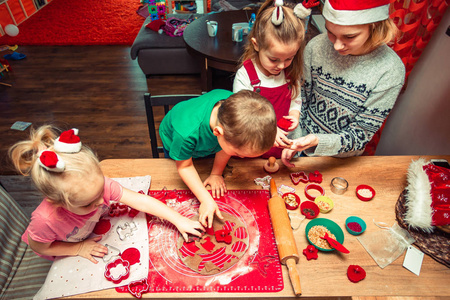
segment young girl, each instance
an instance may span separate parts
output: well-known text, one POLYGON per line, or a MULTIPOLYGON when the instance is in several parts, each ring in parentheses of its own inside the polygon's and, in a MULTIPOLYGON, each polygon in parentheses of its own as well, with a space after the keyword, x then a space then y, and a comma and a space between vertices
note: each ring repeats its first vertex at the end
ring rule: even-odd
POLYGON ((29 140, 18 142, 9 149, 9 155, 16 169, 23 175, 30 175, 36 187, 44 194, 45 198, 32 214, 31 221, 22 238, 37 254, 51 260, 56 256, 81 256, 97 264, 93 256, 102 257, 108 252, 107 247, 97 243, 102 237, 88 238, 97 223, 102 216, 108 213, 111 201, 121 202, 131 207, 167 220, 174 224, 186 240, 188 233, 200 236, 199 230, 204 230, 200 223, 186 218, 154 198, 123 188, 116 182, 104 176, 100 168, 98 159, 90 149, 83 145, 77 135, 78 130, 74 129, 64 132, 58 137, 55 128, 48 125, 31 131, 29 140))
POLYGON ((325 3, 323 11, 327 32, 312 39, 305 48, 305 80, 302 92, 302 113, 299 126, 295 133, 301 137, 295 140, 290 150, 283 150, 282 160, 286 166, 294 166, 289 161, 297 151, 303 151, 304 155, 319 156, 354 156, 362 154, 367 144, 381 126, 391 110, 404 83, 405 71, 403 63, 393 50, 385 44, 396 36, 397 28, 389 17, 389 0, 359 1, 348 0, 344 1, 330 0, 325 3))
POLYGON ((235 77, 233 87, 234 92, 244 89, 251 90, 259 93, 271 102, 275 110, 278 123, 284 117, 289 125, 283 129, 278 126, 276 139, 273 148, 262 157, 274 156, 280 159, 282 150, 276 147, 288 147, 290 143, 286 134, 297 127, 300 114, 301 103, 300 92, 300 81, 302 77, 303 63, 303 53, 305 34, 304 24, 300 18, 304 18, 310 14, 310 6, 318 5, 311 0, 305 4, 300 4, 293 9, 287 6, 283 6, 283 0, 276 0, 275 5, 273 0, 267 0, 258 11, 253 27, 248 36, 248 42, 241 60, 242 64, 235 77))

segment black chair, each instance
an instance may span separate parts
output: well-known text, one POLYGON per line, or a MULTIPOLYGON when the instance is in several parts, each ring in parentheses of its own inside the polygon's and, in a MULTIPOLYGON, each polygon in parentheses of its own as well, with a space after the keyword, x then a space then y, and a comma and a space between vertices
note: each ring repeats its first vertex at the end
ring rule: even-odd
POLYGON ((153 107, 158 106, 164 106, 164 116, 169 112, 170 107, 182 101, 188 100, 201 95, 196 94, 169 95, 153 96, 149 93, 144 93, 144 100, 146 112, 149 133, 151 145, 152 154, 153 158, 159 158, 159 153, 163 153, 163 147, 158 146, 157 142, 155 122, 154 117, 153 107))

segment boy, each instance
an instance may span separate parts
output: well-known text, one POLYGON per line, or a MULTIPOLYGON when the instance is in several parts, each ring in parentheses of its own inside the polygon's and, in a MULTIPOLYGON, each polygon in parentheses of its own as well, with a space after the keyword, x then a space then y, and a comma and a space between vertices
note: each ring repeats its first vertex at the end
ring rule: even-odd
POLYGON ((204 226, 212 227, 214 214, 223 219, 217 204, 213 198, 220 197, 226 192, 226 186, 222 174, 225 167, 231 156, 246 157, 257 157, 268 151, 274 144, 277 129, 275 112, 269 101, 255 92, 243 90, 235 94, 229 91, 221 90, 214 90, 199 97, 181 102, 172 108, 162 121, 159 131, 164 147, 165 157, 175 159, 179 175, 200 202, 199 215, 199 220, 204 226), (192 158, 206 157, 215 154, 214 164, 210 175, 203 184, 193 164, 192 158), (212 196, 206 189, 207 184, 211 186, 212 196))

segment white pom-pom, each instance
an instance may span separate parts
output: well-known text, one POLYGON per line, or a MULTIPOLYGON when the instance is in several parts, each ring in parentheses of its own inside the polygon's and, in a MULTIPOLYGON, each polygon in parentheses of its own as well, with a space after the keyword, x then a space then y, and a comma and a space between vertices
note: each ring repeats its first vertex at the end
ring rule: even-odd
POLYGON ((294 13, 297 17, 301 19, 305 19, 310 15, 312 10, 309 8, 305 8, 302 4, 301 2, 294 7, 294 13))

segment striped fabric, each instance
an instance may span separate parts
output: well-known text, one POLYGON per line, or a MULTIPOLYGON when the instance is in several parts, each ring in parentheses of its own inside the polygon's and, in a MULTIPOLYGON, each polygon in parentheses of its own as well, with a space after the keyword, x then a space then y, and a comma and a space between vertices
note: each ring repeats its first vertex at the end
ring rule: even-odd
POLYGON ((21 236, 27 227, 29 220, 14 199, 0 186, 0 286, 1 290, 0 295, 0 299, 31 299, 37 292, 44 282, 47 274, 52 262, 39 257, 21 240, 21 236))

